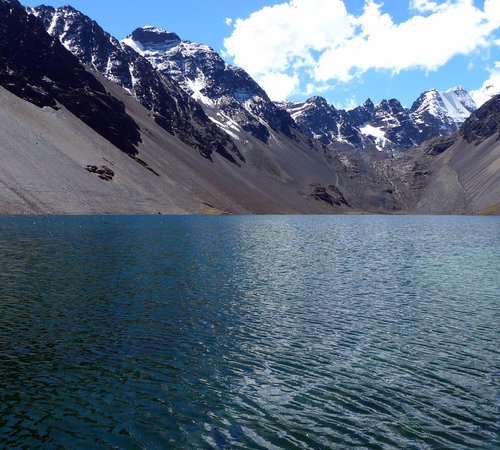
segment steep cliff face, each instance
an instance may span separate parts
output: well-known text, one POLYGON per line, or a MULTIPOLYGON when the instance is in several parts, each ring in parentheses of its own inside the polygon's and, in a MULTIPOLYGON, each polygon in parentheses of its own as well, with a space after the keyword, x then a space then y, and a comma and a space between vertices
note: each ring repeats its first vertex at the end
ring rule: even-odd
POLYGON ((105 88, 55 39, 47 34, 38 19, 27 14, 24 8, 15 0, 0 0, 0 84, 16 95, 40 107, 48 106, 54 108, 62 105, 103 136, 126 153, 135 154, 140 138, 138 126, 126 113, 122 103, 107 94, 105 88))
POLYGON ((48 33, 58 39, 64 46, 84 64, 99 72, 111 81, 122 86, 138 99, 140 103, 152 112, 157 123, 169 132, 180 138, 183 142, 196 149, 206 158, 211 158, 212 152, 217 152, 232 162, 243 161, 243 157, 228 135, 220 130, 211 122, 199 104, 188 96, 168 74, 162 75, 144 58, 131 48, 124 45, 107 33, 94 21, 80 12, 69 6, 58 8, 40 6, 31 10, 32 14, 41 19, 48 33))
POLYGON ((496 135, 496 140, 500 140, 500 94, 495 96, 494 96, 479 109, 468 118, 460 128, 460 133, 467 142, 478 144, 491 137, 496 135))
POLYGON ((306 134, 309 138, 317 140, 324 145, 329 145, 335 143, 345 143, 360 148, 363 144, 363 137, 359 130, 348 115, 345 110, 337 110, 334 106, 329 104, 324 98, 316 96, 311 98, 304 102, 283 102, 277 104, 282 108, 287 110, 295 121, 302 132, 306 134))

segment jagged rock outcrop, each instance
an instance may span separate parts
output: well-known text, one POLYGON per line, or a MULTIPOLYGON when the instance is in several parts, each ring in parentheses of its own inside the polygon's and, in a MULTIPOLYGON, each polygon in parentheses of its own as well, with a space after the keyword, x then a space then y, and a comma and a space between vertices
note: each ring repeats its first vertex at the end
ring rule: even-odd
POLYGON ((346 143, 355 147, 361 147, 363 143, 362 135, 353 123, 346 111, 342 110, 337 110, 334 106, 329 104, 324 98, 317 96, 311 98, 304 102, 283 102, 277 104, 282 108, 288 111, 299 127, 302 132, 306 134, 309 138, 318 140, 321 144, 326 145, 334 143, 346 143))

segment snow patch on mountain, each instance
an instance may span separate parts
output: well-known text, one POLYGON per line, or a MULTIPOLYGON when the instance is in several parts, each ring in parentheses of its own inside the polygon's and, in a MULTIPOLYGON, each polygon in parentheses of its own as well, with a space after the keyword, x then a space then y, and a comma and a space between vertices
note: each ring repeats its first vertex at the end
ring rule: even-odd
POLYGON ((187 86, 193 99, 197 100, 205 105, 214 107, 213 101, 201 92, 206 88, 206 83, 202 77, 192 80, 187 80, 186 83, 187 86))
POLYGON ((366 136, 370 136, 370 137, 374 138, 376 147, 379 151, 383 151, 388 141, 385 136, 385 132, 380 128, 375 127, 368 124, 360 128, 361 133, 366 136))
POLYGON ((128 37, 124 39, 121 42, 122 45, 127 46, 131 48, 142 56, 143 56, 144 52, 144 50, 140 44, 136 42, 132 39, 128 37))
POLYGON ((473 99, 462 87, 459 86, 445 91, 440 91, 436 89, 432 89, 424 93, 412 108, 412 113, 415 121, 419 123, 425 122, 423 115, 427 113, 436 118, 441 120, 446 124, 451 122, 455 124, 457 128, 469 117, 471 113, 477 109, 476 104, 473 99))
POLYGON ((211 116, 209 116, 210 120, 234 139, 238 141, 240 140, 240 137, 234 132, 241 132, 241 129, 236 125, 234 121, 227 117, 224 117, 222 114, 217 114, 227 120, 223 122, 211 116))

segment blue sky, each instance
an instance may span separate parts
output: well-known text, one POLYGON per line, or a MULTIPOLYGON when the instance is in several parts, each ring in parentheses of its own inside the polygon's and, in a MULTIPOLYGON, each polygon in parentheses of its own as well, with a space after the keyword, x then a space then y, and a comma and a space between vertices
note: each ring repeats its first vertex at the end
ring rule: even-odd
MULTIPOLYGON (((369 97, 376 102, 384 98, 397 98, 409 107, 422 91, 432 88, 446 89, 460 84, 470 91, 479 89, 490 78, 498 79, 500 69, 500 0, 275 0, 218 0, 210 2, 199 0, 67 0, 44 2, 53 6, 71 5, 90 16, 115 37, 123 38, 140 25, 155 25, 178 33, 182 38, 204 43, 223 53, 226 59, 243 67, 263 85, 272 97, 300 100, 316 94, 321 95, 337 106, 344 107, 360 103, 369 97)), ((35 6, 41 2, 23 0, 24 5, 35 6)))

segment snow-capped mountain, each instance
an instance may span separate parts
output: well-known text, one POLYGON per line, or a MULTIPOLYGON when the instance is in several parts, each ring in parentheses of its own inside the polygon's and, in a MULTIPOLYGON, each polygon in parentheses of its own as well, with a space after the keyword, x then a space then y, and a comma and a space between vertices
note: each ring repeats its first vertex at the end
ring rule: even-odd
POLYGON ((41 20, 48 33, 55 37, 84 64, 101 73, 109 80, 122 86, 138 99, 140 103, 152 112, 157 123, 169 132, 175 135, 190 146, 198 150, 205 157, 210 158, 213 151, 217 152, 231 161, 242 158, 237 148, 227 134, 222 132, 208 118, 201 107, 186 94, 168 74, 162 75, 143 57, 131 48, 121 43, 102 29, 96 22, 70 6, 58 8, 40 6, 28 11, 41 20))
POLYGON ((279 104, 288 111, 304 133, 324 144, 348 144, 357 148, 373 145, 379 150, 393 151, 399 149, 409 149, 433 137, 447 135, 455 132, 476 108, 474 100, 463 88, 457 87, 446 91, 430 90, 423 93, 414 103, 411 108, 404 108, 397 99, 383 100, 376 105, 369 99, 362 105, 348 111, 338 110, 321 98, 314 97, 304 102, 288 102, 279 104))
POLYGON ((425 139, 439 135, 444 135, 449 134, 457 130, 460 126, 477 108, 475 103, 471 96, 461 87, 456 87, 445 91, 441 91, 434 89, 424 92, 414 103, 411 108, 411 119, 417 126, 423 135, 425 139))
POLYGON ((287 113, 271 101, 265 92, 243 69, 229 65, 210 47, 184 40, 174 33, 150 26, 137 29, 121 42, 142 55, 164 75, 172 77, 185 92, 200 103, 211 118, 218 126, 238 140, 240 131, 246 131, 265 143, 269 142, 271 129, 292 137, 296 124, 287 113))
POLYGON ((321 97, 314 97, 304 102, 273 103, 263 89, 242 69, 229 65, 211 47, 181 39, 177 34, 152 26, 139 28, 121 42, 109 35, 93 20, 71 7, 54 8, 41 6, 29 11, 42 21, 48 33, 55 37, 83 63, 125 88, 153 113, 157 123, 208 158, 215 151, 232 161, 245 160, 236 145, 247 132, 265 143, 269 143, 273 130, 295 139, 299 130, 308 137, 324 145, 347 145, 358 148, 371 147, 391 152, 398 149, 409 149, 430 138, 453 133, 476 108, 475 102, 463 88, 457 87, 446 91, 430 90, 423 93, 410 108, 405 108, 396 99, 384 100, 375 106, 371 100, 349 111, 337 109, 321 97))

